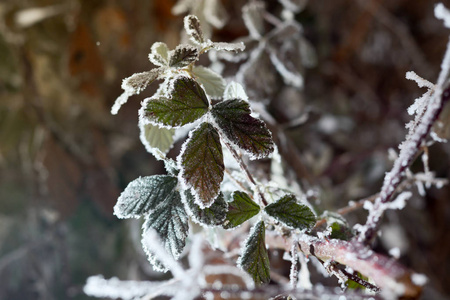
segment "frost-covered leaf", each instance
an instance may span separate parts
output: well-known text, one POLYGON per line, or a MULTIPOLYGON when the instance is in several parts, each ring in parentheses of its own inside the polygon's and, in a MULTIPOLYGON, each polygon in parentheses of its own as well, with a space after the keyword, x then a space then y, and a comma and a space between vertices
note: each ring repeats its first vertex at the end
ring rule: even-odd
POLYGON ((248 238, 245 243, 242 254, 238 260, 238 266, 251 275, 256 285, 267 284, 270 280, 270 268, 268 254, 265 244, 265 225, 263 221, 260 221, 253 227, 250 233, 248 238))
POLYGON ((197 81, 202 84, 207 94, 212 98, 219 98, 223 96, 226 84, 225 80, 220 75, 208 68, 201 66, 197 66, 192 69, 192 73, 196 78, 197 81))
POLYGON ((203 34, 201 28, 199 19, 195 16, 193 15, 189 15, 184 18, 184 26, 187 33, 190 37, 191 39, 194 43, 201 44, 205 42, 203 34))
POLYGON ((120 195, 116 204, 114 207, 114 214, 119 218, 138 218, 144 214, 148 213, 156 207, 159 203, 163 202, 172 197, 172 194, 178 182, 176 177, 164 175, 153 175, 155 176, 140 177, 131 182, 120 195))
POLYGON ((150 84, 157 79, 161 72, 161 69, 157 68, 159 69, 153 69, 149 71, 135 74, 123 80, 121 87, 131 95, 132 94, 138 94, 143 90, 150 84))
POLYGON ((242 16, 245 24, 249 32, 251 37, 255 39, 258 39, 263 36, 265 32, 264 19, 263 15, 265 12, 265 6, 264 2, 257 1, 255 2, 251 2, 245 5, 242 9, 242 16))
POLYGON ((179 157, 179 163, 181 168, 180 177, 187 186, 192 188, 198 204, 202 208, 210 206, 219 193, 220 187, 224 174, 224 166, 222 148, 219 135, 215 128, 210 124, 205 122, 191 132, 188 139, 183 146, 183 149, 179 157))
POLYGON ((161 75, 162 70, 158 68, 146 72, 138 73, 134 74, 128 78, 124 79, 121 86, 124 91, 116 100, 114 104, 111 109, 111 114, 117 114, 122 105, 126 103, 129 97, 133 95, 138 94, 154 81, 161 75))
POLYGON ((253 51, 248 61, 243 64, 236 75, 237 81, 243 84, 250 99, 254 101, 266 101, 272 98, 278 88, 277 83, 277 73, 272 69, 274 68, 269 56, 261 45, 253 51))
POLYGON ((162 159, 166 153, 170 150, 173 144, 174 140, 173 136, 176 130, 172 129, 163 128, 152 124, 144 124, 140 121, 140 139, 143 144, 148 152, 152 153, 157 159, 161 158, 162 159), (155 153, 156 151, 161 153, 155 153))
POLYGON ((185 198, 185 203, 190 217, 196 222, 203 225, 210 226, 218 226, 222 224, 225 219, 227 215, 228 205, 224 198, 222 193, 219 194, 210 207, 202 209, 200 206, 195 203, 195 199, 188 189, 184 194, 185 198))
POLYGON ((270 131, 266 127, 264 122, 251 116, 250 108, 248 102, 238 99, 233 99, 221 102, 213 106, 212 113, 221 130, 230 141, 250 155, 253 158, 263 158, 273 152, 274 146, 270 131))
POLYGON ((245 48, 245 46, 243 42, 234 43, 216 42, 211 45, 215 50, 222 51, 236 51, 234 52, 243 51, 245 48))
POLYGON ((181 68, 185 67, 194 62, 198 59, 199 52, 197 48, 193 46, 189 45, 178 45, 174 51, 173 49, 170 53, 170 59, 169 63, 170 67, 177 68, 181 68))
POLYGON ((193 122, 200 118, 208 111, 209 103, 205 93, 199 84, 195 80, 185 77, 180 76, 171 82, 170 98, 163 96, 158 96, 146 99, 144 106, 144 115, 147 120, 154 124, 161 124, 161 125, 169 128, 182 126, 193 122))
POLYGON ((172 159, 168 158, 164 160, 164 165, 166 172, 170 175, 174 176, 178 176, 179 172, 179 169, 176 161, 172 159))
MULTIPOLYGON (((173 258, 178 259, 184 248, 186 243, 186 239, 188 235, 189 228, 188 221, 188 216, 185 211, 179 191, 175 188, 173 188, 162 203, 159 204, 151 213, 147 215, 146 219, 143 225, 143 242, 148 229, 153 228, 157 232, 165 249, 173 258)), ((145 252, 147 253, 149 260, 157 271, 166 271, 167 267, 162 265, 148 248, 143 244, 145 252)))
POLYGON ((308 229, 312 228, 315 224, 316 220, 315 216, 308 206, 304 205, 298 204, 294 195, 287 195, 274 202, 265 207, 266 213, 282 223, 290 227, 300 229, 308 229))
POLYGON ((234 81, 233 81, 227 85, 225 89, 223 97, 224 97, 224 100, 238 99, 242 99, 246 101, 248 101, 248 97, 242 85, 234 81))
POLYGON ((303 86, 303 77, 301 73, 303 69, 302 59, 301 42, 300 38, 291 38, 294 37, 300 37, 302 33, 301 29, 297 23, 293 22, 287 22, 269 33, 268 38, 268 47, 271 61, 286 83, 299 88, 303 86))
POLYGON ((260 208, 258 204, 251 200, 251 199, 246 193, 239 191, 235 191, 232 195, 233 201, 228 203, 228 211, 226 215, 226 219, 223 224, 223 228, 228 229, 233 228, 240 225, 251 218, 256 215, 260 212, 260 208))
POLYGON ((157 42, 152 45, 150 54, 149 55, 149 60, 154 64, 158 66, 165 67, 169 66, 169 59, 170 57, 169 50, 166 44, 161 42, 157 42))

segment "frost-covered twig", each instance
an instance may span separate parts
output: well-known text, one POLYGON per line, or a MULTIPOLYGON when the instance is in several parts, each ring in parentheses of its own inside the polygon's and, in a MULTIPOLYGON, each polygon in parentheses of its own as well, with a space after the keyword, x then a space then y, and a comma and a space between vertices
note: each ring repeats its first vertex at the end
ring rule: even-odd
MULTIPOLYGON (((382 217, 384 212, 387 208, 385 204, 393 200, 393 196, 396 189, 404 177, 407 169, 414 160, 421 147, 429 134, 433 125, 437 120, 444 105, 450 98, 450 90, 448 83, 450 68, 450 43, 449 41, 441 66, 441 71, 439 75, 437 84, 425 94, 424 98, 419 100, 423 103, 423 112, 417 113, 412 125, 408 125, 409 131, 404 142, 399 146, 400 152, 391 171, 386 174, 380 194, 370 211, 365 225, 360 227, 360 234, 357 241, 367 244, 371 243, 375 237, 382 217)), ((436 6, 435 13, 436 17, 440 19, 444 19, 446 27, 450 22, 450 17, 442 12, 448 12, 441 4, 436 6)), ((426 86, 430 87, 432 86, 413 73, 407 73, 407 78, 415 80, 419 83, 419 86, 426 86)))
MULTIPOLYGON (((400 184, 405 175, 406 170, 414 160, 422 144, 430 132, 433 124, 434 124, 443 108, 444 104, 450 99, 450 88, 443 89, 442 82, 434 91, 428 107, 426 111, 413 131, 408 134, 406 141, 401 144, 401 150, 399 156, 394 163, 392 170, 386 174, 382 188, 379 196, 375 201, 373 209, 371 209, 366 223, 360 233, 358 240, 367 244, 371 242, 375 236, 385 208, 384 204, 393 200, 396 189, 400 184)), ((447 51, 448 60, 450 60, 450 50, 447 51)))
POLYGON ((257 189, 259 195, 262 203, 265 206, 269 205, 263 194, 259 190, 256 182, 246 165, 242 159, 230 143, 224 140, 224 143, 227 148, 238 163, 240 167, 246 176, 248 180, 255 189, 257 189))
MULTIPOLYGON (((411 271, 406 268, 394 259, 376 253, 361 243, 333 239, 329 240, 325 240, 306 235, 301 235, 298 241, 301 251, 306 255, 312 255, 325 262, 336 262, 349 267, 354 270, 359 272, 365 276, 371 278, 378 287, 385 293, 389 293, 396 296, 417 297, 421 290, 421 286, 413 281, 411 271)), ((292 238, 287 238, 269 231, 266 235, 266 242, 270 248, 279 249, 283 249, 287 251, 291 248, 292 238)))

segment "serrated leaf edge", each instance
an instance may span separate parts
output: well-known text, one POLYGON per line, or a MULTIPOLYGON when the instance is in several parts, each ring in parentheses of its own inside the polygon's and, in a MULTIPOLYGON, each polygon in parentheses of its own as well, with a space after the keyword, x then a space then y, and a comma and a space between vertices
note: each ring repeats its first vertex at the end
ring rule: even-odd
MULTIPOLYGON (((179 182, 182 188, 186 190, 190 190, 195 199, 196 204, 202 209, 208 208, 215 202, 212 201, 207 205, 204 204, 200 198, 200 197, 193 187, 192 187, 185 181, 183 177, 184 173, 184 169, 182 166, 182 157, 185 151, 186 151, 187 145, 191 138, 194 131, 198 129, 204 123, 208 123, 214 127, 217 130, 216 126, 210 122, 209 123, 210 118, 208 118, 208 121, 201 122, 193 129, 189 132, 188 137, 182 145, 179 155, 177 157, 177 165, 180 170, 178 177, 179 182)), ((220 192, 220 188, 216 195, 214 195, 214 199, 216 199, 220 192)), ((219 142, 222 137, 219 133, 219 142)), ((204 115, 209 116, 209 112, 204 115)), ((205 118, 205 116, 202 117, 205 118)))

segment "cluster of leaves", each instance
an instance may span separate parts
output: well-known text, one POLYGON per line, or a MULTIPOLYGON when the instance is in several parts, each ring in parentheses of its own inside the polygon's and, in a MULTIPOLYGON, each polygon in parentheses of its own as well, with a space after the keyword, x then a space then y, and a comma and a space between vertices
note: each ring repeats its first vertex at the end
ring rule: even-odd
MULTIPOLYGON (((253 200, 262 196, 258 191, 251 195, 246 192, 236 190, 227 198, 221 190, 225 172, 224 151, 243 152, 253 159, 265 158, 274 151, 274 144, 270 132, 263 121, 253 116, 247 97, 239 84, 231 83, 227 86, 220 75, 207 68, 194 65, 200 55, 211 49, 233 51, 242 50, 242 44, 214 43, 203 36, 198 19, 192 15, 185 17, 185 29, 194 45, 180 45, 170 52, 164 43, 154 43, 149 58, 158 68, 134 75, 123 81, 124 94, 117 100, 112 112, 117 111, 130 95, 137 94, 157 79, 164 79, 155 95, 144 100, 139 113, 140 117, 141 138, 149 151, 165 162, 168 175, 157 175, 139 178, 131 182, 120 196, 113 212, 120 218, 137 218, 144 217, 143 236, 151 229, 158 233, 167 252, 176 259, 182 254, 189 232, 189 219, 206 227, 220 227, 231 230, 259 214, 260 219, 250 232, 238 264, 251 275, 257 284, 266 283, 270 280, 268 255, 265 243, 265 228, 267 222, 301 230, 310 229, 315 223, 315 216, 308 206, 299 203, 295 195, 286 194, 266 206, 253 200), (189 133, 176 162, 164 156, 173 144, 175 131, 186 127, 189 133)), ((150 249, 145 249, 151 262, 157 270, 167 270, 167 266, 157 260, 150 249)), ((256 192, 259 187, 252 186, 256 192)))
MULTIPOLYGON (((298 88, 303 88, 303 67, 313 67, 316 63, 315 52, 310 44, 303 36, 303 30, 300 24, 293 19, 277 20, 279 24, 269 31, 270 26, 266 21, 267 10, 265 2, 259 1, 252 1, 244 6, 242 10, 244 22, 249 32, 249 36, 239 39, 246 44, 246 52, 238 55, 230 55, 226 53, 219 53, 217 58, 240 64, 236 77, 238 81, 243 84, 251 97, 257 101, 268 102, 275 94, 279 88, 278 75, 282 78, 285 84, 298 88)), ((279 1, 294 11, 301 9, 305 1, 279 1)), ((275 19, 275 16, 270 16, 275 19)))

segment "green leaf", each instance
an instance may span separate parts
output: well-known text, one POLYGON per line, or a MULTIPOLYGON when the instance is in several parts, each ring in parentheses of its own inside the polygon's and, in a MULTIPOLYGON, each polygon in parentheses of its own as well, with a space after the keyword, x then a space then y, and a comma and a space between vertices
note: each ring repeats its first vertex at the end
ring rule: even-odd
POLYGON ((148 213, 152 210, 159 204, 172 196, 173 191, 177 185, 178 181, 176 177, 164 175, 153 175, 155 176, 140 177, 131 182, 120 195, 116 204, 114 207, 114 214, 119 218, 138 218, 144 214, 148 213))
POLYGON ((180 155, 179 160, 181 168, 180 176, 187 186, 191 187, 198 203, 202 208, 210 206, 219 193, 220 187, 224 174, 224 166, 222 148, 218 132, 211 124, 204 122, 191 132, 188 139, 183 146, 183 149, 180 155))
POLYGON ((180 194, 175 187, 167 196, 165 200, 161 203, 147 216, 143 226, 143 242, 144 250, 147 254, 150 262, 153 264, 155 269, 161 271, 165 271, 166 269, 155 257, 148 249, 145 244, 145 233, 151 228, 155 229, 159 236, 164 247, 168 253, 176 259, 180 256, 185 246, 189 230, 188 220, 188 216, 185 211, 183 203, 182 203, 180 194))
POLYGON ((158 96, 150 98, 144 103, 145 108, 144 113, 145 117, 153 124, 160 124, 166 127, 179 127, 194 122, 204 115, 208 110, 209 102, 202 88, 195 80, 181 76, 174 79, 171 83, 170 98, 163 96, 158 96))
POLYGON ((204 37, 201 28, 199 19, 195 16, 193 15, 189 15, 184 18, 184 26, 187 33, 190 37, 191 40, 195 43, 200 44, 204 43, 204 37))
POLYGON ((270 268, 268 254, 265 244, 265 225, 263 221, 260 221, 253 227, 250 233, 248 238, 245 243, 243 250, 243 254, 239 258, 237 263, 241 268, 251 275, 256 285, 267 284, 270 280, 270 268))
POLYGON ((354 236, 354 234, 350 226, 345 218, 341 215, 337 213, 326 211, 323 215, 325 218, 327 222, 327 226, 331 228, 331 233, 330 238, 334 239, 349 240, 354 236))
POLYGON ((244 222, 248 220, 260 212, 260 206, 252 200, 246 193, 239 191, 235 191, 232 195, 233 201, 228 203, 228 211, 225 222, 223 224, 223 228, 228 229, 233 228, 240 225, 244 222))
POLYGON ((225 90, 226 84, 225 80, 220 75, 208 68, 201 66, 197 66, 192 69, 192 73, 196 78, 197 81, 202 84, 206 92, 210 97, 215 98, 219 98, 223 96, 225 90))
POLYGON ((265 207, 266 213, 287 226, 292 228, 303 229, 308 229, 312 228, 315 224, 316 220, 314 213, 310 210, 308 206, 304 205, 298 204, 294 195, 287 195, 272 203, 265 207))
POLYGON ((202 225, 211 226, 218 226, 222 224, 226 217, 228 208, 228 205, 224 198, 223 194, 221 192, 210 207, 203 209, 199 208, 201 207, 195 203, 195 199, 188 189, 185 194, 185 199, 186 209, 190 217, 196 222, 202 225))
POLYGON ((162 158, 171 148, 173 144, 174 139, 173 138, 175 131, 174 129, 170 129, 164 128, 151 124, 144 124, 143 125, 141 121, 140 128, 141 131, 140 136, 141 141, 149 152, 155 155, 156 158, 162 158), (155 149, 159 150, 161 155, 157 155, 160 153, 155 153, 155 149))
POLYGON ((169 50, 166 44, 161 42, 157 42, 152 45, 150 54, 149 55, 149 60, 154 64, 158 66, 165 67, 169 66, 169 59, 170 53, 169 55, 169 50))
POLYGON ((213 106, 212 113, 218 125, 228 139, 241 149, 247 153, 253 158, 261 158, 266 156, 273 152, 274 148, 273 142, 270 131, 266 127, 264 122, 251 116, 250 113, 251 113, 249 105, 246 101, 238 99, 234 99, 221 102, 213 106))
POLYGON ((184 45, 186 44, 182 45, 178 45, 175 50, 171 51, 170 54, 170 59, 169 63, 170 67, 177 68, 183 68, 194 62, 198 59, 199 53, 198 49, 196 47, 189 45, 184 45))

